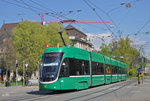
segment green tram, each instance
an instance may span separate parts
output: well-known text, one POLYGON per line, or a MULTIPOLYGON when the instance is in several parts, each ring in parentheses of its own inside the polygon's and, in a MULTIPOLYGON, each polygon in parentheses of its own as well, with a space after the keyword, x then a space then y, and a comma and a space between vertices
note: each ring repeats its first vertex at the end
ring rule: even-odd
POLYGON ((40 70, 40 80, 39 89, 42 90, 75 90, 86 89, 90 87, 95 86, 106 84, 110 84, 110 83, 122 81, 127 79, 127 73, 126 75, 127 69, 126 71, 127 66, 126 64, 111 58, 92 52, 89 52, 85 50, 74 47, 68 47, 50 48, 50 47, 45 49, 44 53, 42 56, 42 62, 40 70))

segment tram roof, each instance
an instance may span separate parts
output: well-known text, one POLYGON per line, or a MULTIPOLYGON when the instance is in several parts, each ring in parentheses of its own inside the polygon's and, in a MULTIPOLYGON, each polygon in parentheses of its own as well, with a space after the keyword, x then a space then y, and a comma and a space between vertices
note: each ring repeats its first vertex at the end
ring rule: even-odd
POLYGON ((72 46, 70 47, 50 47, 45 49, 44 53, 48 53, 52 52, 50 53, 55 52, 61 52, 65 53, 64 58, 67 57, 71 58, 75 58, 80 59, 89 60, 89 52, 86 50, 78 48, 72 46))

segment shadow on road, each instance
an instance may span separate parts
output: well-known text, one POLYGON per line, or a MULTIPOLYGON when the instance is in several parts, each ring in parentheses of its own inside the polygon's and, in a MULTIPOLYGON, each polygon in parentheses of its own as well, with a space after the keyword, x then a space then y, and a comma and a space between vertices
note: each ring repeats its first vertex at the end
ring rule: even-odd
POLYGON ((58 94, 71 93, 78 91, 76 90, 67 90, 63 91, 35 91, 27 92, 27 94, 40 95, 51 95, 58 94))

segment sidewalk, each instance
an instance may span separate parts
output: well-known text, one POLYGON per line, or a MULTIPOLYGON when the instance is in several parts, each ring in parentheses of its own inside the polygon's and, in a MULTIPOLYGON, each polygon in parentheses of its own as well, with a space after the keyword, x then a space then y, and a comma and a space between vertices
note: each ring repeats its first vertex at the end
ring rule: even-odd
POLYGON ((4 87, 4 84, 0 83, 0 87, 4 87))
MULTIPOLYGON (((33 85, 25 86, 20 85, 16 86, 8 86, 12 88, 12 87, 16 87, 29 88, 38 88, 38 85, 33 85)), ((0 87, 5 87, 5 85, 1 83, 0 82, 0 87)), ((7 86, 6 88, 8 88, 7 86)))
POLYGON ((142 81, 141 79, 141 83, 138 85, 141 86, 146 87, 150 87, 150 76, 146 76, 146 79, 143 80, 143 84, 142 81))
POLYGON ((146 79, 143 80, 143 84, 141 79, 141 83, 139 85, 138 82, 135 82, 132 87, 135 89, 132 91, 131 90, 132 95, 126 99, 122 100, 125 101, 150 101, 150 76, 147 76, 146 79))

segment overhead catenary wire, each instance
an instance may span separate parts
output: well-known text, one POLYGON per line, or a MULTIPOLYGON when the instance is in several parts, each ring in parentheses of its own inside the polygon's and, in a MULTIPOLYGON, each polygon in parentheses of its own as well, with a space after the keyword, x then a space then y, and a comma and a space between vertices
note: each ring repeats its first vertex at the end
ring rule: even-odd
MULTIPOLYGON (((97 16, 101 21, 103 21, 102 17, 97 13, 96 9, 91 6, 86 0, 82 0, 87 4, 88 7, 92 9, 92 10, 97 16)), ((117 37, 112 30, 108 27, 106 23, 103 24, 107 27, 107 28, 112 34, 113 35, 116 37, 117 37)))
MULTIPOLYGON (((29 0, 35 3, 36 4, 37 4, 43 8, 40 8, 33 6, 30 4, 29 4, 23 0, 15 0, 15 2, 11 2, 6 0, 4 0, 5 3, 14 4, 12 5, 18 6, 22 8, 24 8, 29 10, 35 13, 36 14, 42 13, 45 12, 50 13, 46 15, 54 17, 60 20, 63 20, 60 18, 64 18, 69 20, 73 18, 69 18, 63 15, 59 14, 57 14, 57 12, 51 9, 36 2, 32 0, 29 0), (44 8, 46 9, 43 9, 44 8)), ((80 26, 81 28, 85 30, 85 29, 80 26)), ((78 24, 77 26, 79 26, 78 24)))
MULTIPOLYGON (((4 0, 0 0, 2 2, 3 2, 17 6, 25 9, 31 10, 31 9, 25 6, 18 4, 14 3, 4 0)), ((34 14, 36 12, 37 14, 37 11, 34 11, 34 14)))
POLYGON ((137 35, 149 24, 150 20, 150 19, 148 20, 144 23, 144 25, 133 35, 137 35))
POLYGON ((119 33, 122 34, 121 30, 119 28, 115 22, 114 22, 112 18, 109 14, 109 13, 105 11, 101 8, 99 7, 89 0, 87 1, 96 8, 98 9, 107 16, 108 16, 108 17, 118 30, 119 33))
POLYGON ((24 2, 21 3, 21 1, 16 0, 17 3, 12 2, 5 0, 0 0, 2 2, 3 2, 17 6, 22 8, 30 10, 36 14, 40 14, 44 12, 49 13, 51 13, 48 15, 53 17, 54 17, 58 19, 58 17, 55 17, 54 13, 49 12, 45 10, 32 6, 24 2), (20 4, 17 4, 18 3, 20 4), (25 5, 25 6, 24 7, 24 5, 25 5), (40 11, 39 12, 39 10, 40 10, 40 11), (42 12, 41 13, 41 11, 42 11, 42 12), (51 14, 52 15, 50 15, 50 14, 51 14))
MULTIPOLYGON (((28 7, 32 10, 36 10, 37 11, 41 14, 43 13, 48 15, 49 16, 53 17, 58 18, 54 13, 49 11, 50 10, 45 10, 45 9, 33 6, 28 4, 22 0, 18 2, 21 3, 22 5, 22 3, 28 7), (42 12, 41 13, 41 11, 42 11, 42 12)), ((17 1, 18 1, 19 0, 17 0, 17 1)))
POLYGON ((64 18, 70 20, 74 20, 63 15, 59 14, 55 11, 51 9, 40 4, 32 0, 29 0, 32 2, 41 7, 51 11, 52 13, 50 14, 56 15, 58 17, 64 18))
MULTIPOLYGON (((68 20, 75 20, 71 18, 66 17, 67 16, 57 13, 57 12, 47 7, 42 5, 37 2, 34 1, 32 0, 30 0, 31 2, 43 8, 47 9, 47 10, 50 10, 53 13, 53 15, 57 16, 57 19, 62 20, 62 19, 60 19, 60 18, 64 18, 68 20), (59 18, 59 17, 61 17, 59 18)), ((80 25, 78 25, 75 23, 78 26, 85 30, 83 27, 80 26, 80 25)), ((72 24, 70 23, 70 24, 72 24)), ((48 14, 49 15, 49 14, 48 14)))

